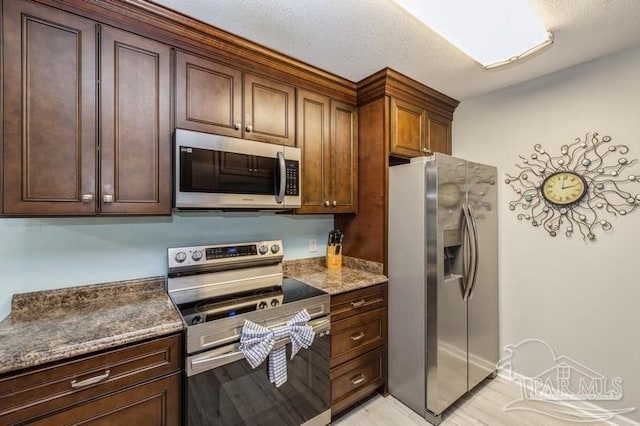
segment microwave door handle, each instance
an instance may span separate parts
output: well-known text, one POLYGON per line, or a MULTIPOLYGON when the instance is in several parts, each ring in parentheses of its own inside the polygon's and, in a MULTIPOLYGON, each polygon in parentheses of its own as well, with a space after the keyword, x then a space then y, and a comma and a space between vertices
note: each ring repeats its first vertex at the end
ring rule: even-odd
POLYGON ((284 152, 280 150, 277 154, 278 165, 279 181, 279 185, 278 194, 276 194, 276 201, 279 205, 284 202, 285 193, 286 185, 286 176, 284 152))

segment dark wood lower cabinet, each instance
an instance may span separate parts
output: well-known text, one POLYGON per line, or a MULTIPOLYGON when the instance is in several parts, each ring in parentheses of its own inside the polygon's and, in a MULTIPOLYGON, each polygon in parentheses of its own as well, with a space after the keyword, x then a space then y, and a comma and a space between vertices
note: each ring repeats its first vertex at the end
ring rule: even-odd
POLYGON ((37 367, 0 376, 0 425, 59 425, 76 424, 109 425, 179 425, 181 417, 181 384, 182 348, 180 335, 172 335, 99 353, 37 367))
POLYGON ((330 360, 331 400, 332 417, 336 417, 378 391, 386 395, 387 389, 387 301, 388 283, 381 284, 332 296, 331 303, 331 356, 330 360))
POLYGON ((368 397, 384 386, 386 382, 387 351, 385 345, 377 349, 359 357, 336 368, 331 370, 332 412, 332 416, 339 415, 362 400, 368 397))
POLYGON ((34 426, 79 424, 97 426, 129 425, 170 426, 178 426, 180 422, 180 374, 173 375, 160 379, 100 398, 85 402, 63 411, 36 421, 27 423, 34 426))

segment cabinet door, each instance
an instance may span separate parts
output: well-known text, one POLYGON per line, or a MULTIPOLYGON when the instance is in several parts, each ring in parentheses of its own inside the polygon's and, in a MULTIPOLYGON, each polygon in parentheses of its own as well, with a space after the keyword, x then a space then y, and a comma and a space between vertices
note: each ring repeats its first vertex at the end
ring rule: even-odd
POLYGON ((331 197, 332 213, 357 213, 358 164, 357 144, 357 114, 354 106, 332 100, 331 105, 331 176, 331 197))
POLYGON ((186 129, 241 138, 242 132, 242 74, 240 70, 228 67, 216 62, 182 52, 176 52, 176 127, 186 129))
POLYGON ((429 138, 429 143, 428 148, 433 152, 439 152, 451 155, 451 121, 429 112, 428 118, 429 138))
POLYGON ((50 8, 21 1, 4 1, 2 23, 4 73, 3 80, 4 101, 3 142, 3 213, 10 215, 55 215, 94 214, 96 210, 95 196, 96 158, 96 44, 95 22, 50 8))
POLYGON ((101 34, 101 212, 105 214, 171 214, 171 175, 170 82, 170 49, 167 45, 109 27, 102 27, 101 34))
POLYGON ((291 146, 296 146, 295 133, 295 88, 291 86, 269 79, 246 73, 244 89, 244 134, 245 138, 258 141, 291 146))
POLYGON ((29 424, 34 426, 79 424, 97 426, 124 425, 141 425, 176 426, 180 425, 180 374, 176 374, 100 398, 81 403, 66 410, 30 423, 29 424))
POLYGON ((298 144, 302 151, 301 208, 296 211, 300 213, 328 213, 329 207, 324 204, 329 201, 330 149, 329 139, 330 135, 330 99, 326 96, 299 89, 297 103, 297 126, 298 144))
POLYGON ((427 114, 425 109, 407 102, 392 97, 390 105, 391 136, 390 147, 390 154, 406 157, 414 157, 423 155, 422 149, 427 146, 427 114))

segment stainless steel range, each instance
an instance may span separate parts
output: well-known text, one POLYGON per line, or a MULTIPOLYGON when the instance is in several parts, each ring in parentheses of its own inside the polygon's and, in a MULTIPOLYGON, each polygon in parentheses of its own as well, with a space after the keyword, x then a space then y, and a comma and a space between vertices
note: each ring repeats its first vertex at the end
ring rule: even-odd
POLYGON ((284 277, 282 268, 283 250, 281 241, 264 241, 250 243, 168 248, 168 293, 178 308, 186 324, 185 423, 189 425, 325 425, 330 423, 330 391, 329 368, 330 346, 330 296, 322 291, 293 279, 284 277), (307 349, 302 349, 290 360, 291 346, 288 338, 277 341, 273 349, 286 346, 288 380, 278 387, 270 383, 267 372, 267 360, 253 370, 238 347, 245 319, 269 328, 281 327, 303 309, 307 309, 315 335, 312 345, 307 349))

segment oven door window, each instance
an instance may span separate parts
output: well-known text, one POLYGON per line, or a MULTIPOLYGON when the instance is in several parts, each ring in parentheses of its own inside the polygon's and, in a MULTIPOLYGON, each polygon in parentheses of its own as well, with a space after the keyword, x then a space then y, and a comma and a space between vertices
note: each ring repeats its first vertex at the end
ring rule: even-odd
POLYGON ((271 425, 284 426, 289 425, 298 426, 330 408, 329 353, 329 336, 322 337, 316 336, 312 345, 307 349, 301 349, 294 358, 290 359, 291 345, 287 344, 287 361, 288 381, 278 388, 269 381, 266 370, 267 360, 253 370, 245 359, 239 360, 187 378, 187 423, 191 426, 271 425))
POLYGON ((276 194, 277 159, 257 156, 180 146, 180 192, 228 193, 264 195, 272 195, 276 194))

